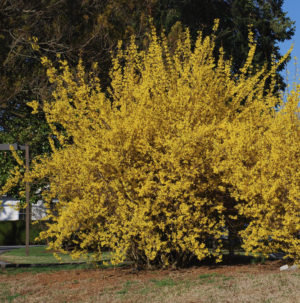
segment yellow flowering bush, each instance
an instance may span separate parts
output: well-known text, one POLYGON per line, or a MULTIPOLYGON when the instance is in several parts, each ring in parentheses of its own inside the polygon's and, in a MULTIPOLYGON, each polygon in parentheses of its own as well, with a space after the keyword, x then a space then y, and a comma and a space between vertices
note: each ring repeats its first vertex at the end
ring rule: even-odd
MULTIPOLYGON (((292 94, 287 115, 275 115, 271 109, 281 100, 270 92, 263 100, 263 83, 287 57, 289 53, 268 72, 264 69, 256 75, 251 75, 251 64, 256 47, 251 30, 249 34, 249 57, 239 75, 231 75, 231 61, 224 61, 222 47, 217 65, 212 56, 215 35, 203 39, 200 31, 194 52, 192 52, 189 31, 185 31, 185 43, 179 42, 174 56, 170 55, 165 36, 159 42, 152 27, 149 49, 145 52, 139 52, 132 38, 129 48, 123 52, 119 41, 119 51, 114 59, 110 75, 112 80, 109 99, 102 93, 98 78, 90 74, 89 81, 85 81, 85 72, 80 59, 76 74, 71 74, 66 61, 60 61, 62 72, 57 71, 47 58, 42 58, 50 81, 56 84, 56 89, 53 93, 56 103, 45 103, 44 110, 49 124, 62 145, 62 149, 56 149, 52 143, 53 154, 49 157, 45 156, 34 160, 29 174, 25 174, 24 182, 47 178, 51 189, 43 195, 48 204, 52 198, 59 198, 56 206, 57 216, 50 212, 48 216, 54 223, 49 226, 49 230, 40 234, 40 239, 55 238, 48 247, 64 252, 62 244, 69 239, 80 245, 70 254, 75 258, 85 254, 90 247, 95 251, 93 261, 101 260, 101 249, 106 246, 115 251, 113 265, 121 262, 126 257, 140 265, 149 268, 171 264, 175 267, 183 267, 194 258, 201 260, 210 255, 215 256, 217 262, 221 261, 221 236, 224 232, 223 227, 237 221, 250 220, 250 225, 240 233, 244 240, 245 249, 265 252, 269 249, 286 247, 296 255, 296 235, 300 220, 296 196, 297 192, 297 132, 292 115, 298 97, 292 94), (216 239, 214 250, 209 250, 206 244, 208 238, 216 239), (270 236, 275 241, 266 247, 260 241, 270 236), (57 123, 64 127, 64 134, 56 129, 57 123), (247 99, 245 106, 241 106, 240 101, 247 99), (120 65, 121 59, 125 59, 125 66, 120 65)), ((9 188, 13 179, 8 181, 3 191, 9 188)), ((31 105, 35 110, 38 104, 32 101, 31 105)), ((215 29, 219 26, 216 20, 215 29)))
MULTIPOLYGON (((268 254, 273 252, 282 251, 287 253, 287 257, 291 257, 298 265, 300 254, 300 233, 300 176, 299 172, 300 156, 300 134, 299 107, 298 109, 300 86, 295 84, 293 91, 287 97, 287 101, 279 112, 274 111, 271 116, 262 105, 262 99, 258 96, 253 102, 248 111, 241 114, 241 120, 236 120, 229 124, 223 126, 219 136, 223 143, 216 146, 212 156, 217 166, 216 170, 224 174, 224 182, 228 182, 233 185, 231 193, 238 200, 245 201, 236 205, 239 215, 245 216, 250 222, 249 226, 239 233, 244 240, 243 248, 248 252, 268 254), (221 161, 215 159, 221 154, 227 154, 221 161), (260 117, 260 109, 265 111, 260 117)), ((265 100, 271 104, 273 96, 269 95, 265 100)))

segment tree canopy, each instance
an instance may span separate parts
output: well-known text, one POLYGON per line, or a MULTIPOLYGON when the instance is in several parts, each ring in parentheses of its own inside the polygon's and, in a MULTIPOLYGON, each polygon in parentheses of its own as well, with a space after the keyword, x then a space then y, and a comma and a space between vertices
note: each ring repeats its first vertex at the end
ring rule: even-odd
MULTIPOLYGON (((256 1, 252 0, 205 0, 201 1, 195 0, 161 0, 159 9, 155 11, 154 18, 157 27, 165 28, 168 34, 173 26, 177 21, 184 27, 188 27, 191 33, 192 45, 192 50, 195 46, 195 43, 198 32, 201 28, 204 37, 211 35, 215 17, 220 20, 220 26, 216 33, 216 47, 214 50, 214 58, 218 61, 219 53, 219 47, 223 47, 225 52, 224 59, 228 61, 232 55, 232 70, 235 74, 244 64, 249 51, 248 42, 248 25, 253 24, 251 28, 254 34, 254 38, 257 43, 257 47, 255 55, 253 59, 253 72, 258 71, 267 63, 268 69, 271 70, 272 53, 278 62, 282 57, 277 42, 283 42, 291 39, 295 32, 295 22, 285 15, 288 13, 282 11, 282 7, 284 0, 260 0, 256 1)), ((280 65, 276 71, 276 75, 278 82, 275 87, 276 92, 277 90, 285 91, 286 85, 283 78, 279 73, 284 67, 285 63, 292 58, 289 56, 287 60, 280 65)), ((270 88, 270 80, 267 80, 266 88, 270 88)))
MULTIPOLYGON (((213 0, 198 1, 194 0, 154 0, 150 1, 134 0, 93 1, 89 0, 47 0, 41 1, 31 0, 29 1, 3 1, 0 5, 0 62, 1 66, 0 77, 0 127, 4 128, 8 119, 15 117, 20 106, 26 107, 26 101, 36 99, 41 102, 45 99, 51 99, 53 88, 47 79, 46 73, 40 62, 40 58, 45 55, 57 66, 56 54, 60 54, 62 60, 68 60, 70 67, 74 69, 81 53, 85 67, 88 71, 94 62, 98 62, 101 87, 105 90, 110 82, 108 75, 111 64, 110 51, 115 51, 117 43, 120 38, 124 43, 124 47, 128 46, 130 35, 135 34, 140 46, 147 46, 147 34, 149 30, 148 17, 152 16, 158 35, 165 29, 173 50, 176 46, 176 42, 182 35, 182 29, 188 27, 191 33, 192 45, 192 50, 199 32, 201 28, 204 37, 211 35, 214 19, 218 18, 220 22, 220 27, 216 34, 216 47, 214 51, 214 57, 218 61, 219 53, 219 47, 223 46, 225 54, 224 59, 228 60, 233 56, 232 70, 235 74, 244 64, 249 50, 248 43, 248 25, 253 24, 252 28, 257 45, 257 52, 253 60, 254 68, 258 63, 259 69, 267 62, 270 70, 271 55, 273 51, 277 61, 281 58, 276 42, 288 40, 294 35, 294 23, 282 10, 283 0, 258 1, 240 0, 217 1, 213 0)), ((276 72, 279 80, 277 89, 285 90, 285 84, 279 73, 284 68, 284 62, 276 72)))

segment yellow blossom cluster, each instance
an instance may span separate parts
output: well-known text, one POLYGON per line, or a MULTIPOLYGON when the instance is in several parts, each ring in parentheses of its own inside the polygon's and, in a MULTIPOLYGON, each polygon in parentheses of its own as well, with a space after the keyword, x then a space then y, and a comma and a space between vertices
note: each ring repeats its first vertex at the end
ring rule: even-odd
MULTIPOLYGON (((56 208, 57 215, 48 212, 54 223, 49 226, 49 230, 40 234, 41 239, 49 237, 54 238, 49 247, 64 252, 63 243, 69 239, 78 244, 78 248, 71 253, 75 259, 84 254, 92 247, 95 252, 92 262, 100 260, 102 247, 108 247, 114 251, 114 265, 128 257, 143 266, 151 267, 171 264, 175 267, 185 266, 193 257, 201 260, 213 254, 217 262, 221 261, 221 240, 213 250, 209 250, 206 243, 207 238, 220 239, 228 218, 233 221, 245 218, 251 220, 249 226, 240 232, 246 250, 267 253, 275 249, 283 249, 292 253, 296 260, 299 256, 297 233, 300 227, 299 200, 296 196, 299 192, 299 121, 295 119, 296 105, 299 99, 295 93, 290 95, 286 108, 286 114, 276 113, 271 109, 282 99, 273 95, 271 89, 267 96, 263 96, 263 88, 266 79, 271 76, 273 88, 275 84, 274 73, 290 52, 278 62, 273 61, 272 72, 267 72, 265 67, 255 75, 250 72, 256 45, 249 29, 249 57, 238 75, 231 75, 231 61, 223 61, 224 52, 221 47, 219 62, 215 63, 212 55, 215 35, 203 39, 200 31, 193 53, 188 28, 185 33, 185 43, 178 42, 176 53, 171 57, 165 36, 159 42, 153 27, 147 52, 139 52, 133 37, 130 45, 125 51, 121 51, 121 42, 110 73, 112 81, 109 93, 113 103, 101 92, 100 81, 95 77, 91 86, 84 79, 85 73, 81 59, 76 74, 71 74, 67 61, 60 61, 62 72, 57 71, 46 57, 42 59, 50 81, 56 84, 53 103, 45 103, 44 109, 48 123, 63 147, 57 150, 52 142, 53 154, 35 159, 30 173, 25 175, 24 182, 48 178, 51 190, 45 193, 44 199, 48 202, 53 198, 59 198, 56 208), (55 126, 58 122, 66 132, 59 132, 55 126), (125 66, 120 65, 121 59, 125 59, 125 66), (246 98, 245 107, 239 104, 246 98)), ((38 103, 32 101, 31 105, 36 111, 38 103)), ((15 181, 12 177, 5 189, 15 181)), ((217 19, 214 30, 218 27, 217 19)))

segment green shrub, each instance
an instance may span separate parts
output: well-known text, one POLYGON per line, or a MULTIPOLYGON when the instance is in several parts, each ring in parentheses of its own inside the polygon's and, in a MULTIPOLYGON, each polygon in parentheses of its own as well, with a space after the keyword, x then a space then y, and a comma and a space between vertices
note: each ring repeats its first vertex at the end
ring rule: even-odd
MULTIPOLYGON (((0 245, 25 245, 26 239, 26 221, 24 220, 19 220, 15 221, 1 221, 0 224, 0 245)), ((35 244, 46 244, 46 240, 38 241, 34 241, 35 238, 39 236, 39 234, 42 230, 37 225, 31 224, 34 222, 32 221, 30 222, 29 233, 29 243, 30 245, 35 244)))

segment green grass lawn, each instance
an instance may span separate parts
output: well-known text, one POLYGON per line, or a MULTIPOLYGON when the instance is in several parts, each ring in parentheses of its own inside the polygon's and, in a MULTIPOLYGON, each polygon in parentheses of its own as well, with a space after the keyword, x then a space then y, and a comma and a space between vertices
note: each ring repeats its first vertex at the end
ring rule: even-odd
MULTIPOLYGON (((27 258, 25 255, 25 248, 21 248, 10 251, 0 255, 0 259, 4 261, 9 263, 22 264, 32 264, 55 263, 73 263, 86 262, 89 260, 82 258, 73 260, 69 254, 56 253, 61 257, 60 261, 56 259, 53 255, 54 254, 45 248, 47 247, 29 247, 29 255, 27 258)), ((102 256, 102 260, 110 260, 111 256, 110 252, 103 252, 102 256)), ((246 253, 241 250, 235 250, 235 256, 244 256, 246 253)), ((228 254, 228 250, 221 250, 221 252, 225 258, 228 254)), ((89 253, 88 255, 92 258, 93 253, 89 253)), ((249 257, 253 257, 253 254, 249 254, 249 257)))
MULTIPOLYGON (((26 264, 26 263, 30 264, 53 263, 58 263, 62 262, 65 263, 82 262, 86 262, 89 260, 82 258, 73 260, 70 256, 60 253, 56 253, 61 257, 60 261, 55 258, 51 252, 44 247, 29 247, 29 255, 27 258, 25 255, 25 248, 21 248, 10 251, 0 255, 0 259, 4 261, 9 263, 26 264)), ((107 260, 111 259, 111 254, 108 252, 103 252, 102 257, 103 260, 107 260)), ((89 253, 88 255, 92 256, 94 253, 89 253)))

